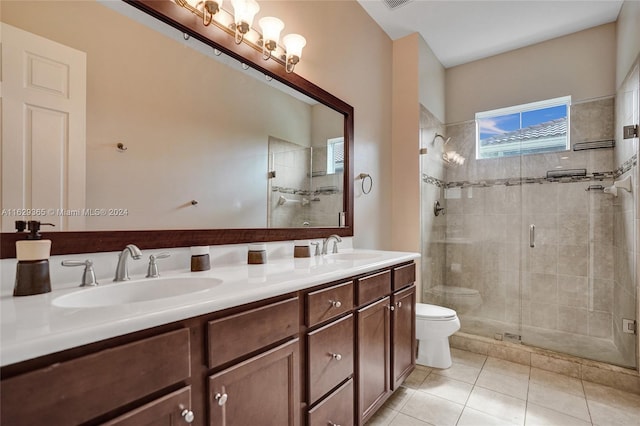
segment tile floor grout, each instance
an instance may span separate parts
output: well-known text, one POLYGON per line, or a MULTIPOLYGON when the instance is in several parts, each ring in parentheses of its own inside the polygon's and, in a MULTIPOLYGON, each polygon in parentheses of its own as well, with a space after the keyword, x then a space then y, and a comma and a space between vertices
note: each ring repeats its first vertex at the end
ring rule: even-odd
POLYGON ((524 365, 460 350, 452 349, 453 367, 443 370, 418 366, 405 382, 366 425, 369 426, 484 426, 503 425, 550 426, 587 425, 604 426, 614 425, 627 426, 638 426, 640 417, 640 396, 616 389, 524 365), (526 391, 518 394, 517 389, 524 390, 526 385, 526 391))

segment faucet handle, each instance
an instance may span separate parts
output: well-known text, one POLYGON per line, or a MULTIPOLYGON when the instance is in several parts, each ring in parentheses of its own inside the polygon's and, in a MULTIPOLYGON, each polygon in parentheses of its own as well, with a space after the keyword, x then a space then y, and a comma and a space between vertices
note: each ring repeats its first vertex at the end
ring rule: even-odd
POLYGON ((310 244, 314 246, 315 246, 314 256, 319 256, 320 254, 320 243, 318 242, 311 242, 310 244))
POLYGON ((93 260, 88 259, 84 261, 70 260, 62 260, 61 265, 66 267, 85 266, 83 273, 82 280, 80 287, 89 286, 97 286, 98 284, 93 267, 93 260))
POLYGON ((162 252, 157 254, 150 254, 149 259, 148 269, 146 277, 149 278, 155 278, 159 277, 159 273, 157 265, 156 260, 170 257, 170 252, 162 252))

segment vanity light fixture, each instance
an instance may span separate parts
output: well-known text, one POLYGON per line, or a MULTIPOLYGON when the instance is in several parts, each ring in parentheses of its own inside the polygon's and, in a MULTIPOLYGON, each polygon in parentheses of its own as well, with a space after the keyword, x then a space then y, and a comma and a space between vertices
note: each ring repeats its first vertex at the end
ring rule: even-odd
MULTIPOLYGON (((306 39, 298 34, 289 34, 283 37, 281 45, 279 42, 281 33, 284 27, 283 21, 275 17, 264 17, 259 20, 260 32, 252 27, 253 20, 261 8, 255 0, 230 0, 233 8, 233 14, 222 8, 223 0, 173 0, 177 5, 202 18, 203 25, 208 26, 212 24, 233 36, 236 44, 244 42, 257 50, 261 50, 263 59, 267 60, 272 59, 284 66, 287 73, 292 73, 296 65, 300 60, 302 51, 306 44, 306 39)), ((220 50, 214 49, 214 54, 219 55, 220 50)), ((185 40, 189 37, 185 34, 185 40)))
POLYGON ((255 16, 261 8, 255 0, 231 0, 234 11, 235 35, 235 40, 236 44, 240 44, 245 36, 250 30, 255 16))
POLYGON ((296 34, 288 34, 283 38, 283 42, 285 49, 286 54, 285 65, 286 72, 289 73, 293 72, 295 66, 299 61, 301 57, 303 47, 306 45, 306 40, 303 36, 296 34))

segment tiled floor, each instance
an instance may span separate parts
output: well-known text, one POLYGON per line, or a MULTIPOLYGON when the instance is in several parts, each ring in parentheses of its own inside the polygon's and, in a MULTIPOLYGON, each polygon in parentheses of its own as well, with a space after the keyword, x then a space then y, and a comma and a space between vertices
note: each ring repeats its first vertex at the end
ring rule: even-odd
POLYGON ((585 425, 612 426, 640 426, 640 396, 600 385, 519 364, 456 349, 452 349, 453 367, 443 370, 418 366, 401 388, 396 391, 386 403, 366 425, 371 426, 423 426, 427 425, 446 426, 524 425, 547 426, 578 426, 585 425))

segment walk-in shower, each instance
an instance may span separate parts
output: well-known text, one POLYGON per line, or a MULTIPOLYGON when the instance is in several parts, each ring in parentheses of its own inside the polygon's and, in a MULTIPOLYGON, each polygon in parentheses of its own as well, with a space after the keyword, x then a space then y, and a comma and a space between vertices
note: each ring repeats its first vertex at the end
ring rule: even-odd
MULTIPOLYGON (((622 95, 572 103, 564 127, 570 130, 571 148, 552 152, 478 158, 476 151, 477 121, 443 125, 427 110, 422 107, 421 125, 422 141, 431 141, 443 134, 450 138, 446 145, 426 143, 428 153, 421 155, 422 289, 422 301, 454 308, 461 320, 462 332, 502 340, 509 340, 558 352, 636 369, 638 344, 633 328, 637 319, 637 246, 638 141, 627 144, 620 135, 622 118, 614 110, 624 107, 619 99, 622 95), (455 151, 467 160, 461 164, 443 161, 443 153, 455 151), (593 145, 592 149, 572 149, 577 142, 610 141, 593 145), (618 183, 631 177, 629 191, 620 189, 618 183), (435 216, 433 207, 437 201, 442 210, 435 216), (618 188, 616 197, 611 191, 606 188, 618 188)), ((557 122, 536 130, 546 138, 551 138, 557 122)), ((635 97, 635 113, 637 118, 637 78, 636 86, 627 90, 635 97)))

